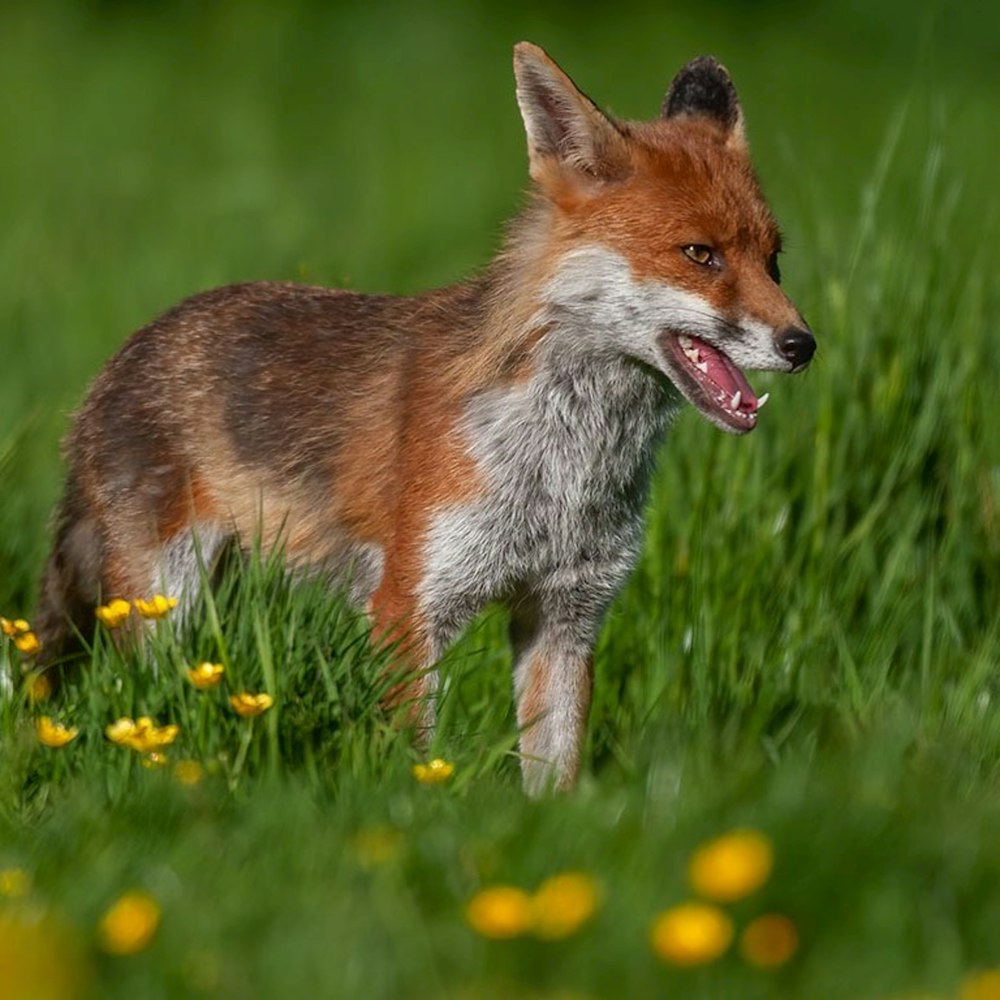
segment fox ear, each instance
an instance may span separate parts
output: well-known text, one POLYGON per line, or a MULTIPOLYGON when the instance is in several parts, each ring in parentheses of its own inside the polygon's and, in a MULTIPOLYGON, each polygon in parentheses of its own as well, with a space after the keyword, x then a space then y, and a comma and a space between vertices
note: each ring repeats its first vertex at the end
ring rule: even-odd
POLYGON ((522 41, 514 49, 514 67, 517 99, 527 134, 531 176, 537 182, 543 182, 551 176, 552 168, 572 174, 577 180, 608 181, 623 178, 629 171, 628 144, 619 127, 588 98, 540 47, 522 41))
POLYGON ((684 116, 707 118, 722 128, 729 136, 731 142, 743 143, 745 139, 743 116, 739 99, 734 85, 726 69, 714 57, 702 56, 691 61, 678 72, 664 100, 661 111, 663 119, 684 116))

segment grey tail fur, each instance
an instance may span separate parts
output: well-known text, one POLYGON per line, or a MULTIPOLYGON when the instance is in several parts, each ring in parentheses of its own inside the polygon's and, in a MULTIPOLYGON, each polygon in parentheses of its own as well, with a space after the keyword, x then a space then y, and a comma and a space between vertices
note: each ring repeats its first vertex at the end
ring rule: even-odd
POLYGON ((60 675, 64 665, 81 651, 80 636, 88 636, 93 628, 95 607, 99 600, 99 569, 102 563, 103 542, 99 527, 93 519, 85 514, 86 507, 77 477, 71 472, 56 516, 54 544, 42 577, 39 604, 33 621, 34 629, 42 644, 37 663, 50 674, 60 675))

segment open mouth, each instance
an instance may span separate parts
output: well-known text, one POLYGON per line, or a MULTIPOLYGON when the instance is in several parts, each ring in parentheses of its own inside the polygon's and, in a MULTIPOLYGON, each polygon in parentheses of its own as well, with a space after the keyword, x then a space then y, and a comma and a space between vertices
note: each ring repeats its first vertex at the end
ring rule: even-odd
POLYGON ((758 410, 767 402, 768 394, 757 397, 742 373, 723 352, 697 337, 684 334, 667 333, 663 338, 675 383, 688 400, 718 427, 737 433, 744 433, 755 428, 758 410))

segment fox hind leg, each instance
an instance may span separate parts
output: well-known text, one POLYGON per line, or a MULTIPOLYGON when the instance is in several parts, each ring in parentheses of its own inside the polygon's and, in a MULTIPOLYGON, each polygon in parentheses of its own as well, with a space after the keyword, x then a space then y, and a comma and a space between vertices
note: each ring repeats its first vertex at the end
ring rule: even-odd
POLYGON ((158 592, 181 599, 180 618, 195 604, 205 572, 210 572, 229 533, 218 524, 185 525, 164 542, 154 530, 112 524, 87 502, 76 478, 71 475, 58 511, 54 544, 42 578, 40 601, 35 616, 35 628, 43 647, 38 662, 44 668, 54 668, 80 651, 80 638, 87 639, 95 626, 95 607, 112 598, 148 598, 158 592))
POLYGON ((82 651, 81 641, 89 639, 95 625, 95 607, 112 597, 145 596, 153 562, 153 551, 142 540, 116 534, 100 516, 100 512, 86 502, 77 479, 71 475, 57 513, 53 546, 42 577, 39 602, 34 618, 35 629, 41 643, 38 665, 47 670, 59 672, 64 664, 82 651))
POLYGON ((163 545, 156 560, 150 584, 152 592, 179 599, 178 616, 182 620, 191 612, 201 591, 202 582, 211 577, 217 558, 231 534, 219 525, 208 523, 194 526, 177 534, 163 545))

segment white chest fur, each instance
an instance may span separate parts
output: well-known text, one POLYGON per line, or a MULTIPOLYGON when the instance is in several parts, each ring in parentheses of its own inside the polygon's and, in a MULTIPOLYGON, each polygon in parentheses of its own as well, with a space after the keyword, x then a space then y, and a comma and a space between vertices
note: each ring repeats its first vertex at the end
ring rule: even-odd
POLYGON ((595 631, 601 617, 634 564, 641 540, 641 523, 651 465, 659 438, 679 400, 661 378, 640 364, 623 358, 574 349, 571 330, 553 329, 539 346, 539 365, 529 382, 482 394, 471 402, 465 420, 466 442, 488 487, 485 497, 441 513, 434 519, 426 540, 426 571, 420 593, 436 645, 445 643, 488 601, 526 592, 566 592, 572 615, 584 630, 595 631))

